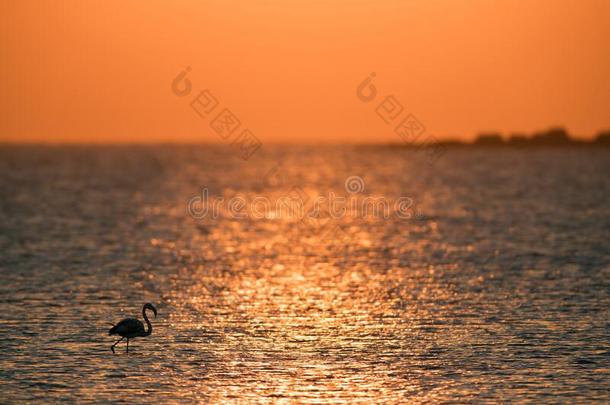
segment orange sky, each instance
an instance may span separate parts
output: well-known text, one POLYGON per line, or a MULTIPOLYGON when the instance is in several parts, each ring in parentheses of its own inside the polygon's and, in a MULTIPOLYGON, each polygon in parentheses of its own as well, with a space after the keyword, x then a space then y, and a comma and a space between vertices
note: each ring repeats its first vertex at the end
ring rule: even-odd
POLYGON ((202 119, 188 106, 193 95, 206 88, 218 98, 221 108, 229 108, 262 142, 299 141, 356 142, 401 141, 375 113, 376 102, 391 94, 435 136, 470 139, 479 131, 528 132, 562 124, 574 135, 589 137, 601 130, 610 128, 610 0, 465 1, 317 0, 113 1, 0 1, 0 141, 117 142, 162 141, 224 142, 209 126, 210 118, 202 119), (356 98, 356 87, 371 72, 375 72, 378 100, 367 104, 356 98), (188 65, 194 93, 181 99, 172 92, 171 81, 188 65))

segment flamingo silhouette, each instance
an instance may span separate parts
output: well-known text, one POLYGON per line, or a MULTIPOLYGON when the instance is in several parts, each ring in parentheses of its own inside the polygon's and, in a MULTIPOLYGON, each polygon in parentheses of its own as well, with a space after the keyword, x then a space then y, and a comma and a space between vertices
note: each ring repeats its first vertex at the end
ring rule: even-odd
POLYGON ((148 327, 147 331, 144 329, 144 325, 140 320, 133 318, 127 318, 122 320, 109 330, 109 335, 118 335, 123 336, 110 347, 113 353, 115 352, 114 347, 125 338, 127 338, 127 343, 126 352, 129 353, 129 339, 132 339, 136 337, 144 337, 149 336, 152 332, 152 325, 147 316, 146 311, 148 308, 154 312, 155 318, 157 315, 157 310, 151 303, 147 303, 143 306, 142 313, 143 317, 148 327))

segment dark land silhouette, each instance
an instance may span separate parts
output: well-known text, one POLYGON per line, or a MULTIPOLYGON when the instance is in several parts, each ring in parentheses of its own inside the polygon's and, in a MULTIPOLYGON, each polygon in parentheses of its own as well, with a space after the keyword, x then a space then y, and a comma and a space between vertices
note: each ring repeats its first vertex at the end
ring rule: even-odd
POLYGON ((419 148, 423 144, 447 147, 496 147, 500 148, 509 147, 529 148, 544 147, 570 147, 579 146, 610 147, 610 130, 599 132, 593 139, 587 140, 573 138, 563 127, 552 127, 547 130, 536 132, 530 135, 519 133, 515 133, 508 136, 504 136, 498 132, 486 132, 479 134, 475 140, 471 142, 466 142, 453 139, 439 139, 435 141, 428 139, 423 141, 417 140, 411 143, 405 142, 400 144, 396 143, 391 144, 397 146, 419 148))
POLYGON ((481 133, 472 143, 449 140, 441 140, 436 143, 448 146, 470 146, 493 147, 547 147, 552 146, 556 147, 577 146, 610 146, 610 130, 601 132, 591 140, 574 139, 563 127, 554 127, 544 131, 537 132, 531 135, 521 134, 512 134, 508 137, 504 137, 499 133, 481 133))

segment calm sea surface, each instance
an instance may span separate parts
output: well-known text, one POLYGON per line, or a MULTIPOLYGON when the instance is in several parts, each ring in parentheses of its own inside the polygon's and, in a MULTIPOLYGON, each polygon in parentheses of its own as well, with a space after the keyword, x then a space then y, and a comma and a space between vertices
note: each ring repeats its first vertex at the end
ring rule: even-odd
POLYGON ((379 148, 264 147, 246 162, 230 147, 0 147, 0 403, 48 402, 271 403, 372 403, 500 401, 577 402, 610 401, 610 150, 450 150, 431 166, 419 152, 379 148), (140 317, 143 303, 152 302, 158 309, 151 336, 133 340, 127 355, 121 342, 113 356, 107 330, 123 317, 140 317), (289 215, 276 209, 274 203, 283 197, 299 195, 304 204, 332 193, 349 207, 338 215, 289 215), (388 202, 389 215, 362 215, 352 210, 368 197, 388 202), (224 198, 217 215, 202 213, 204 188, 211 202, 224 198), (229 201, 241 201, 239 216, 229 210, 229 201), (397 215, 396 202, 407 203, 397 215))

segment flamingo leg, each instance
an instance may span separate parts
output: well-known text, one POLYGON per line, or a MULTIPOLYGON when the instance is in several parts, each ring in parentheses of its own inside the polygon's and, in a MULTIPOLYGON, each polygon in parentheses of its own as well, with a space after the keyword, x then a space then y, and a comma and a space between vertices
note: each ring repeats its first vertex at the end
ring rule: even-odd
POLYGON ((127 338, 127 344, 126 351, 128 354, 129 350, 129 338, 127 338))
POLYGON ((111 347, 111 349, 113 353, 115 352, 114 348, 118 343, 124 339, 124 337, 122 337, 122 338, 116 341, 111 347))

